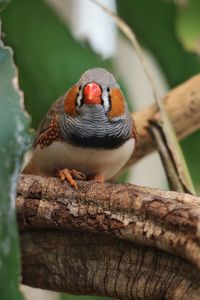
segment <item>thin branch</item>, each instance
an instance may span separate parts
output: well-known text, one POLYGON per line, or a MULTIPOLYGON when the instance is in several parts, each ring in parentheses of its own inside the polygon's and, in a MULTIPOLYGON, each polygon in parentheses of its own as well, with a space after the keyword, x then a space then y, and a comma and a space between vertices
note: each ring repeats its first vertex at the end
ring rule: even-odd
POLYGON ((164 166, 166 176, 167 176, 169 187, 170 190, 175 191, 190 193, 187 189, 180 180, 177 173, 175 164, 169 148, 168 147, 167 142, 164 135, 162 130, 162 126, 160 126, 159 122, 154 121, 150 121, 150 125, 149 127, 152 137, 155 141, 159 151, 163 166, 164 166))
POLYGON ((185 193, 195 194, 195 191, 192 184, 189 187, 186 183, 185 185, 185 180, 181 180, 183 179, 179 177, 181 173, 177 170, 177 161, 174 160, 174 156, 172 154, 171 148, 166 139, 166 134, 165 136, 163 132, 163 128, 160 124, 160 122, 153 120, 149 120, 150 126, 150 132, 152 136, 152 137, 156 142, 165 171, 165 172, 167 176, 170 189, 171 190, 180 192, 185 193))
POLYGON ((75 190, 66 183, 61 183, 57 178, 47 178, 29 175, 22 175, 18 184, 16 201, 18 222, 21 234, 22 248, 23 282, 37 287, 81 294, 94 294, 105 295, 123 299, 133 299, 138 298, 137 293, 141 293, 140 299, 163 299, 165 294, 169 295, 164 299, 181 299, 176 295, 180 295, 185 299, 197 299, 200 295, 200 237, 199 233, 200 215, 200 198, 189 195, 135 186, 128 184, 98 184, 90 182, 78 182, 79 189, 75 190))

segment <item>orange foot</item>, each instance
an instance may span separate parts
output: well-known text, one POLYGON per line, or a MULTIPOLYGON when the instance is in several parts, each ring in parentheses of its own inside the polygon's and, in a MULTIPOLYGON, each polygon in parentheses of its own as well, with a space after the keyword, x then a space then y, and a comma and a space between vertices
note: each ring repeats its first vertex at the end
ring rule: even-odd
POLYGON ((67 180, 70 184, 72 186, 76 189, 78 188, 76 181, 74 179, 80 180, 84 180, 86 179, 86 175, 74 169, 71 170, 66 168, 66 169, 59 170, 57 173, 57 175, 60 179, 62 181, 67 180))
POLYGON ((91 179, 98 183, 104 183, 105 179, 103 175, 99 174, 95 174, 97 175, 94 175, 91 179))

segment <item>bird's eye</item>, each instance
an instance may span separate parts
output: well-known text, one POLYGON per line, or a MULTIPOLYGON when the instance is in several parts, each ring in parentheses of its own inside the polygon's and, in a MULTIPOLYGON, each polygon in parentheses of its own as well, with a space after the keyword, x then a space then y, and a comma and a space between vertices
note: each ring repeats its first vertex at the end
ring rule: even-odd
POLYGON ((107 92, 109 93, 110 92, 110 88, 108 86, 107 88, 107 92))
POLYGON ((79 92, 81 89, 81 84, 79 87, 79 92))

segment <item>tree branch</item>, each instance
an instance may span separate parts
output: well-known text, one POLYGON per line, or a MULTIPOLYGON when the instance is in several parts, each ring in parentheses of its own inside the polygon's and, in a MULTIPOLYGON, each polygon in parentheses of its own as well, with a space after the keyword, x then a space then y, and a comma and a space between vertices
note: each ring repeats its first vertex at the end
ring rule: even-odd
MULTIPOLYGON (((175 88, 166 95, 163 99, 165 105, 174 126, 177 135, 179 140, 181 140, 192 133, 200 128, 200 75, 197 75, 179 86, 175 88)), ((133 114, 135 121, 137 129, 138 135, 138 143, 136 149, 128 163, 130 165, 136 162, 144 156, 150 153, 155 150, 156 146, 151 137, 148 131, 149 120, 154 119, 160 119, 160 116, 157 112, 156 105, 152 105, 144 109, 133 114)))
POLYGON ((104 236, 68 231, 64 232, 49 231, 25 232, 21 235, 22 258, 23 266, 23 282, 31 286, 76 294, 108 296, 117 299, 170 299, 199 300, 200 290, 200 274, 196 267, 177 257, 155 250, 104 236))
POLYGON ((80 294, 97 294, 126 299, 200 299, 200 236, 199 232, 200 216, 200 198, 189 195, 135 186, 128 184, 99 184, 88 182, 78 182, 79 190, 75 190, 66 183, 62 183, 55 178, 45 178, 37 176, 23 175, 18 183, 17 192, 17 213, 19 226, 21 233, 21 238, 23 273, 23 283, 37 287, 80 294))

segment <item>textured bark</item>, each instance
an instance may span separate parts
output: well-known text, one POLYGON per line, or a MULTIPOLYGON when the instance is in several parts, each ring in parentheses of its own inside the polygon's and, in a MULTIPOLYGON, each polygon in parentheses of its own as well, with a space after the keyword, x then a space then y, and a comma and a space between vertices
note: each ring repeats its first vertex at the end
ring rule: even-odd
POLYGON ((21 176, 17 189, 17 212, 19 227, 21 231, 23 272, 23 282, 32 286, 80 294, 94 294, 105 295, 123 299, 200 299, 200 236, 199 232, 200 216, 200 198, 189 195, 135 186, 128 184, 97 184, 89 182, 79 182, 79 190, 75 190, 66 183, 62 183, 55 178, 46 178, 28 175, 30 176, 21 176))
MULTIPOLYGON (((166 95, 163 99, 164 102, 176 132, 178 139, 181 140, 192 133, 200 128, 200 75, 197 75, 179 86, 175 88, 166 95)), ((150 153, 157 148, 151 137, 148 130, 149 123, 148 125, 149 120, 156 118, 156 120, 160 118, 155 105, 152 105, 133 114, 135 121, 137 129, 138 135, 138 141, 136 149, 128 163, 129 166, 134 163, 140 159, 144 156, 150 153)))
POLYGON ((198 269, 182 259, 157 250, 137 245, 101 235, 88 234, 79 232, 67 232, 45 231, 31 232, 24 232, 21 236, 21 241, 23 265, 23 283, 42 288, 77 294, 109 296, 118 299, 177 299, 192 300, 199 299, 200 295, 200 273, 198 269))

